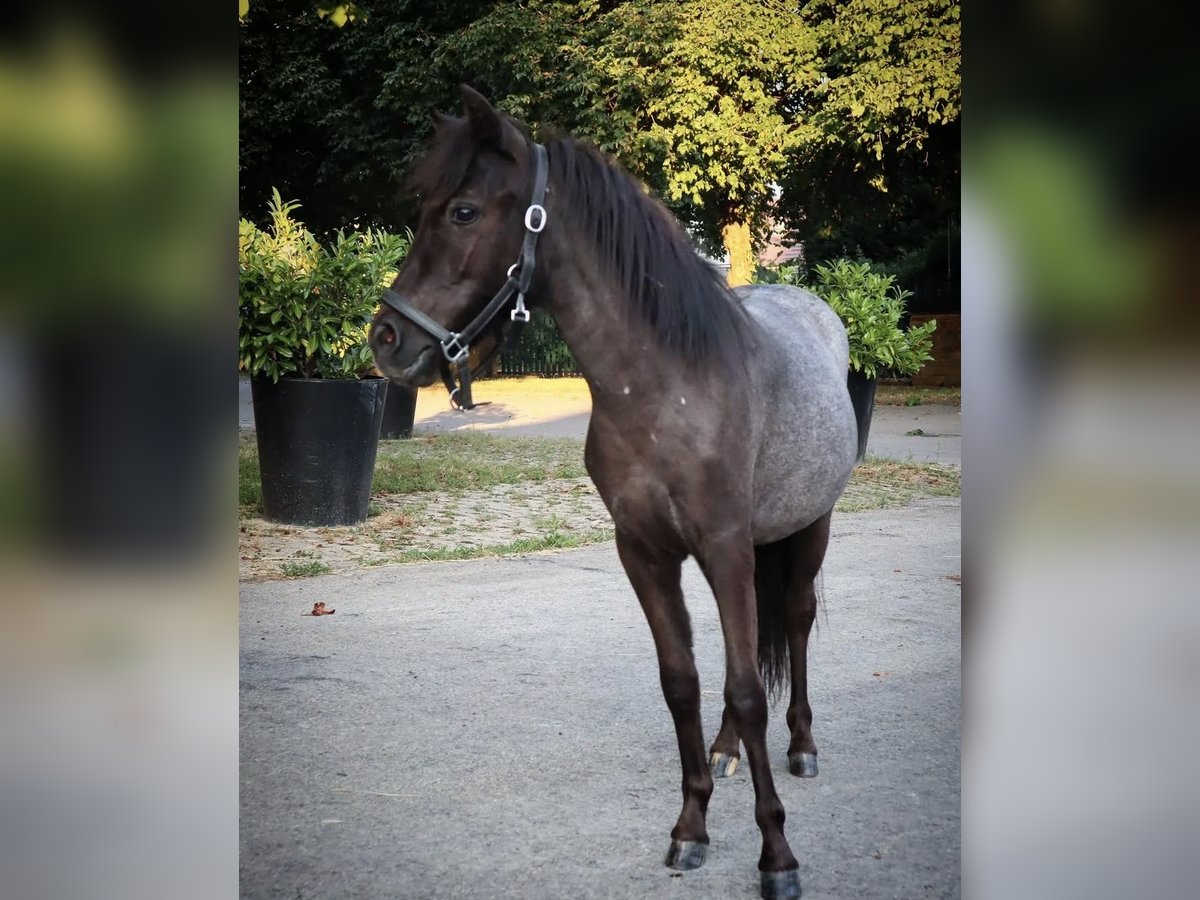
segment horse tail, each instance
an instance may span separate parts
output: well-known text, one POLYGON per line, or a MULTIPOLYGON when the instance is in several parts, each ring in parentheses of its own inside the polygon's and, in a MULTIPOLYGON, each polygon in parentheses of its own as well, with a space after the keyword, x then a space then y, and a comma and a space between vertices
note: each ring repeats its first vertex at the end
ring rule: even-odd
POLYGON ((782 694, 784 687, 790 683, 789 647, 786 617, 786 605, 794 568, 794 552, 790 537, 775 542, 755 546, 755 586, 757 598, 758 626, 758 652, 760 672, 770 701, 775 703, 782 694))

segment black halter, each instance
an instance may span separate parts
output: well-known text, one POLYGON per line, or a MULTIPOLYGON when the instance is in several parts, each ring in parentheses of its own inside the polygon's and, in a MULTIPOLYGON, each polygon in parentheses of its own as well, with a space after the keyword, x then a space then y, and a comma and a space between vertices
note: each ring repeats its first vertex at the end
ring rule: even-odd
POLYGON ((455 387, 453 374, 446 372, 445 379, 453 404, 460 409, 472 409, 475 405, 471 398, 471 372, 469 362, 470 345, 516 295, 516 302, 510 317, 518 327, 528 322, 530 316, 523 299, 533 279, 537 238, 545 226, 547 218, 544 205, 547 177, 547 158, 544 146, 534 143, 535 176, 531 202, 524 216, 525 233, 520 259, 509 268, 505 283, 479 314, 460 332, 451 332, 415 308, 402 297, 391 290, 384 290, 382 300, 411 322, 438 340, 446 360, 457 370, 460 386, 455 387))

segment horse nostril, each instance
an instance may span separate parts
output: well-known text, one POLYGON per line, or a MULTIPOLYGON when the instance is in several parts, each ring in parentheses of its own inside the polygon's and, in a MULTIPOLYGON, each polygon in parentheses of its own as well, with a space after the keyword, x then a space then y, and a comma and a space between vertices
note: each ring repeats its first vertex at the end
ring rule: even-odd
POLYGON ((395 345, 398 341, 399 336, 397 331, 390 325, 385 322, 378 322, 375 327, 377 337, 380 343, 390 346, 395 345))

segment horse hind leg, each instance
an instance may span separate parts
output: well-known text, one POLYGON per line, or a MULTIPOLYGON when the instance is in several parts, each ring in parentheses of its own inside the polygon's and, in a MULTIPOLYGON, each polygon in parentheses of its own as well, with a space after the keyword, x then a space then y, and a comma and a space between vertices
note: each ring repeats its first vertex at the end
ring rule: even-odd
MULTIPOLYGON (((792 603, 793 573, 795 566, 793 542, 797 535, 793 535, 775 542, 754 546, 754 579, 758 626, 757 635, 758 666, 769 696, 775 698, 790 680, 789 657, 789 620, 786 608, 792 603)), ((733 716, 726 705, 720 730, 710 750, 710 764, 715 778, 732 775, 739 764, 739 738, 733 716)))
POLYGON ((809 635, 815 619, 817 607, 816 581, 828 546, 831 511, 790 538, 790 551, 792 570, 785 607, 788 645, 790 659, 791 691, 787 722, 791 736, 788 751, 789 772, 796 777, 815 777, 817 773, 817 749, 812 733, 813 716, 807 689, 807 651, 809 635))
MULTIPOLYGON (((827 550, 831 511, 800 531, 775 543, 755 547, 755 581, 759 628, 759 666, 771 694, 790 681, 790 700, 787 715, 787 723, 791 737, 788 750, 789 772, 798 777, 815 777, 817 773, 817 750, 812 732, 813 716, 807 693, 807 647, 817 608, 816 582, 827 550)), ((732 776, 739 763, 739 739, 731 711, 726 707, 719 732, 711 748, 709 760, 714 777, 732 776)))
POLYGON ((716 597, 726 649, 725 704, 732 717, 737 733, 745 744, 748 766, 755 791, 755 818, 762 834, 762 850, 759 860, 761 891, 764 900, 800 897, 801 892, 797 863, 784 834, 785 812, 774 785, 766 744, 767 698, 759 672, 757 648, 755 644, 755 550, 747 534, 743 541, 727 535, 724 540, 709 545, 695 555, 716 597))
POLYGON ((718 778, 732 776, 736 771, 740 761, 740 742, 731 712, 727 705, 723 712, 721 726, 709 752, 709 762, 713 777, 718 778))

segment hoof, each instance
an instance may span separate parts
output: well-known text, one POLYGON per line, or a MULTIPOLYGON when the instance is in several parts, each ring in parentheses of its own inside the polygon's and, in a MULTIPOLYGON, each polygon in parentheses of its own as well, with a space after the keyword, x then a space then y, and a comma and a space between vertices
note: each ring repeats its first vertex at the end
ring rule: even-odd
POLYGON ((739 764, 739 757, 736 755, 731 756, 723 753, 712 753, 710 756, 710 765, 712 772, 713 778, 719 778, 732 776, 736 771, 739 764))
POLYGON ((705 861, 708 846, 707 842, 673 840, 666 856, 665 863, 670 868, 683 871, 696 869, 702 866, 705 861))
POLYGON ((796 777, 809 778, 816 777, 818 773, 817 758, 816 754, 800 752, 788 754, 789 772, 796 777))
POLYGON ((764 900, 782 900, 782 898, 800 898, 802 892, 798 870, 794 869, 786 871, 770 872, 761 872, 761 895, 764 900))

